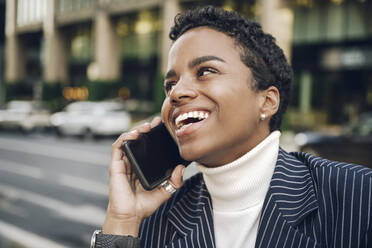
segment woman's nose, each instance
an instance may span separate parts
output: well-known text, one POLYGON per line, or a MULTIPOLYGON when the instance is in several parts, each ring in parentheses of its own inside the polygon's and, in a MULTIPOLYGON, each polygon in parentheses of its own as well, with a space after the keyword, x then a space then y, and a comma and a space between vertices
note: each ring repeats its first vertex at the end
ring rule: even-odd
POLYGON ((183 81, 180 80, 173 88, 170 93, 170 99, 172 104, 180 104, 187 101, 194 99, 197 95, 196 89, 193 88, 191 84, 182 80, 183 81))

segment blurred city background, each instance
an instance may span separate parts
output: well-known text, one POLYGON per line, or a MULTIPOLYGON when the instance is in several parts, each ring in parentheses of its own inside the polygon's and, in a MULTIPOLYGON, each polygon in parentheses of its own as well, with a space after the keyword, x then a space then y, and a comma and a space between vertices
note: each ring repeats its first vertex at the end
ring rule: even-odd
MULTIPOLYGON (((283 122, 281 144, 288 151, 305 151, 334 160, 353 162, 372 167, 372 17, 372 0, 0 0, 0 247, 8 248, 35 247, 89 247, 91 233, 102 225, 108 198, 108 167, 112 142, 116 136, 140 122, 158 114, 164 97, 162 84, 170 43, 168 33, 175 15, 179 12, 196 6, 213 5, 236 11, 261 23, 265 31, 274 35, 294 69, 294 78, 290 105, 283 122)), ((186 176, 195 172, 191 166, 186 176)))

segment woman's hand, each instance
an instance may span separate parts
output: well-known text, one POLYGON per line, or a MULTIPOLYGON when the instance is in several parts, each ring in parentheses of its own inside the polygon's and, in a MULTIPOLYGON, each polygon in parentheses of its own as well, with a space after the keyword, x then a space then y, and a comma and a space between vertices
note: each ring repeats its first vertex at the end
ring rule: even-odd
MULTIPOLYGON (((155 212, 163 202, 169 199, 171 195, 163 188, 159 187, 151 191, 145 191, 136 176, 132 173, 128 159, 122 151, 121 146, 125 141, 137 139, 140 133, 149 132, 151 128, 160 124, 161 120, 158 116, 150 123, 146 123, 135 128, 130 132, 122 134, 115 142, 112 146, 112 154, 110 168, 110 185, 109 202, 103 227, 103 234, 128 235, 137 237, 142 220, 155 212)), ((169 181, 178 190, 183 184, 182 177, 184 166, 180 165, 175 168, 169 181)))

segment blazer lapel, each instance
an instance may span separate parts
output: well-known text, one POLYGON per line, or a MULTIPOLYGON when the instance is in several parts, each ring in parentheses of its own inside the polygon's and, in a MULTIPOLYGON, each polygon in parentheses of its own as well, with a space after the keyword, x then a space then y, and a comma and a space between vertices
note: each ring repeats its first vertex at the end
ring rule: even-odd
POLYGON ((280 148, 277 162, 267 195, 263 207, 255 247, 285 247, 291 245, 295 245, 292 247, 316 247, 317 245, 313 239, 301 233, 297 227, 306 217, 318 208, 318 203, 316 197, 316 188, 314 187, 312 178, 308 167, 291 155, 280 148))
POLYGON ((200 174, 200 185, 196 185, 176 204, 170 210, 168 214, 169 221, 177 231, 179 239, 173 240, 171 244, 166 247, 215 247, 215 242, 213 222, 213 216, 211 199, 203 179, 200 174))

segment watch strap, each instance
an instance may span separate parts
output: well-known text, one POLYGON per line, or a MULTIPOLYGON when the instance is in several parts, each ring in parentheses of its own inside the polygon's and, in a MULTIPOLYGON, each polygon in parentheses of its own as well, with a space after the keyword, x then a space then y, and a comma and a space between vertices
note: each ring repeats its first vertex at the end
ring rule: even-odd
POLYGON ((99 234, 96 234, 95 244, 94 248, 140 248, 140 239, 132 236, 128 236, 114 235, 98 233, 99 234))

